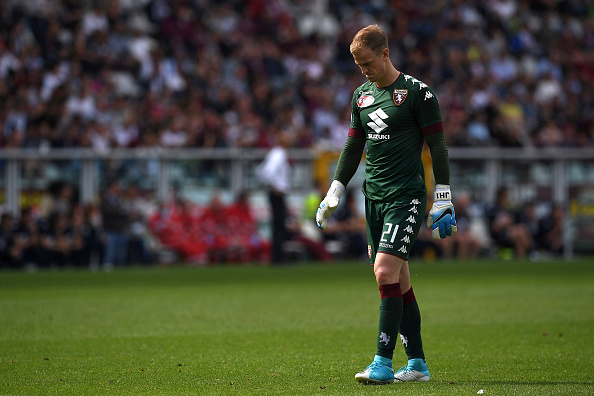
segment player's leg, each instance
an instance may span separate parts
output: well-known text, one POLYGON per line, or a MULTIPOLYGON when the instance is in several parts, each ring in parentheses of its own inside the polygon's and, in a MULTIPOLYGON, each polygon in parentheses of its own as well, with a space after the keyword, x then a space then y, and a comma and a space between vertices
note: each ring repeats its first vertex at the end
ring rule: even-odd
POLYGON ((381 297, 377 349, 377 355, 391 360, 398 336, 398 333, 402 315, 403 303, 402 295, 399 280, 400 270, 404 261, 402 258, 381 252, 379 252, 376 257, 374 271, 380 292, 380 299, 381 297))
POLYGON ((400 269, 399 281, 401 288, 401 292, 403 296, 407 292, 411 289, 410 273, 409 268, 409 262, 408 260, 404 260, 402 265, 400 269))
POLYGON ((400 268, 403 262, 401 258, 381 252, 377 254, 374 266, 374 271, 379 288, 381 300, 380 305, 379 324, 377 344, 377 352, 371 365, 367 367, 364 371, 357 374, 355 379, 360 382, 382 384, 394 382, 394 373, 392 367, 392 358, 398 335, 399 324, 402 314, 402 308, 403 304, 399 281, 400 268))
POLYGON ((400 277, 401 290, 403 298, 403 312, 399 332, 408 360, 408 364, 397 371, 394 378, 398 381, 429 381, 430 377, 425 359, 421 335, 421 318, 419 309, 410 280, 410 272, 407 260, 401 266, 400 277))
POLYGON ((405 239, 404 221, 407 209, 400 203, 375 203, 367 201, 366 206, 367 228, 369 248, 370 263, 374 264, 374 272, 381 296, 377 348, 377 352, 371 365, 355 376, 356 380, 365 383, 390 383, 394 381, 394 376, 392 368, 392 357, 398 334, 403 307, 402 296, 399 281, 400 269, 404 261, 397 249, 408 252, 408 246, 404 247, 400 239, 405 239), (401 234, 397 240, 399 229, 401 234))

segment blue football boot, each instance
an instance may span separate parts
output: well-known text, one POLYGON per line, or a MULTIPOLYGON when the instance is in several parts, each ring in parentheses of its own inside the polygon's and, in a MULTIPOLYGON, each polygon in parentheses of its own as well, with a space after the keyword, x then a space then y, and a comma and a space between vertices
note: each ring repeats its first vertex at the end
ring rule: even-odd
POLYGON ((416 358, 418 359, 411 359, 408 361, 408 365, 401 368, 395 373, 394 377, 397 382, 416 381, 420 381, 425 382, 430 380, 430 376, 428 368, 426 363, 424 359, 416 358))
POLYGON ((394 382, 395 378, 391 359, 389 359, 376 355, 373 362, 362 372, 356 374, 355 379, 359 382, 366 384, 388 384, 394 382))

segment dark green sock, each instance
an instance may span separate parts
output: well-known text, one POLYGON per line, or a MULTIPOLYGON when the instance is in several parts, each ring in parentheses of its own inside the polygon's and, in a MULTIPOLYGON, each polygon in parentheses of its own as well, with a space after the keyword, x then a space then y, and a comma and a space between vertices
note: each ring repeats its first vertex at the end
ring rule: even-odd
POLYGON ((377 346, 377 355, 381 356, 385 358, 392 359, 394 350, 398 336, 398 332, 403 310, 403 300, 401 294, 399 283, 387 285, 380 285, 379 288, 381 296, 378 337, 377 346))
POLYGON ((425 359, 421 335, 421 318, 420 311, 412 288, 403 295, 403 311, 399 330, 408 359, 420 358, 425 359))

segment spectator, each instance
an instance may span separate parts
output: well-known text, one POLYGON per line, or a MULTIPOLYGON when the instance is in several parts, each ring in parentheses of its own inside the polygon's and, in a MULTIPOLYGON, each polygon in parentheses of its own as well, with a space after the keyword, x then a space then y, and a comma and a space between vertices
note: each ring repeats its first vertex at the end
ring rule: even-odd
POLYGON ((51 182, 41 200, 39 211, 39 216, 43 219, 47 219, 54 214, 68 215, 71 213, 74 202, 73 189, 69 183, 62 181, 51 182))
POLYGON ((489 225, 490 235, 496 246, 501 249, 513 249, 513 251, 518 258, 525 258, 533 246, 533 240, 528 229, 524 224, 518 223, 513 209, 510 203, 507 189, 505 186, 500 188, 497 194, 497 199, 495 204, 487 210, 486 216, 489 225))
POLYGON ((90 267, 93 259, 93 254, 100 250, 97 230, 88 219, 88 210, 82 207, 78 207, 73 210, 71 225, 72 230, 71 253, 71 259, 72 265, 79 268, 90 267))
POLYGON ((272 264, 279 264, 284 262, 283 244, 287 239, 287 231, 286 224, 288 213, 286 205, 285 196, 289 193, 291 186, 291 182, 290 165, 287 154, 287 149, 291 143, 289 135, 281 132, 277 137, 278 141, 274 148, 268 153, 264 160, 259 166, 257 172, 260 182, 267 188, 269 201, 272 214, 272 264))
POLYGON ((132 184, 126 189, 125 200, 129 213, 129 234, 128 247, 127 262, 132 263, 149 264, 152 260, 152 256, 149 245, 149 231, 146 224, 146 219, 144 214, 149 212, 151 204, 144 198, 136 184, 132 184))
POLYGON ((367 257, 367 240, 365 220, 356 206, 355 196, 351 190, 346 190, 343 197, 343 201, 328 221, 327 227, 325 230, 325 235, 328 240, 336 240, 341 242, 344 249, 343 253, 346 257, 355 258, 367 257))
POLYGON ((72 245, 74 237, 72 228, 70 224, 70 220, 67 215, 54 212, 41 230, 40 243, 42 250, 43 257, 42 266, 48 268, 63 268, 72 265, 71 256, 73 245, 72 245))
POLYGON ((562 254, 564 250, 564 244, 563 231, 565 215, 563 207, 559 205, 553 205, 551 212, 541 218, 538 224, 538 230, 536 234, 536 244, 539 248, 556 255, 562 254))
POLYGON ((471 197, 467 192, 458 192, 454 204, 456 216, 457 230, 455 238, 448 238, 439 240, 436 242, 440 249, 444 258, 451 258, 455 257, 460 260, 477 258, 481 252, 482 248, 482 243, 476 234, 472 223, 473 219, 470 213, 471 197))
POLYGON ((207 243, 203 232, 204 226, 199 222, 202 215, 202 210, 186 200, 178 198, 167 204, 160 204, 158 208, 155 212, 148 220, 149 228, 163 246, 176 252, 180 256, 183 261, 191 265, 207 265, 209 258, 209 252, 207 243))
POLYGON ((319 203, 323 198, 324 191, 322 191, 321 185, 318 181, 314 181, 314 188, 308 192, 304 198, 304 204, 301 218, 299 222, 302 235, 303 234, 310 239, 317 241, 321 241, 324 240, 324 233, 316 224, 315 216, 319 203))
POLYGON ((327 250, 324 239, 318 239, 310 233, 304 232, 303 224, 299 220, 297 216, 289 215, 286 219, 286 237, 285 241, 291 241, 296 243, 299 248, 298 251, 303 254, 303 258, 318 260, 326 262, 331 262, 334 258, 332 254, 327 250))
MULTIPOLYGON (((534 242, 537 236, 539 227, 539 217, 536 211, 535 205, 533 201, 527 201, 521 206, 519 210, 515 212, 514 217, 515 223, 523 225, 534 242)), ((534 244, 533 248, 537 247, 534 244)))
POLYGON ((129 210, 125 207, 124 202, 118 181, 114 180, 109 182, 101 200, 101 205, 102 225, 105 236, 105 247, 102 266, 105 271, 111 271, 116 264, 120 266, 126 264, 128 242, 129 220, 129 210))
POLYGON ((257 223, 252 214, 247 191, 241 191, 238 195, 234 203, 230 205, 226 209, 226 219, 231 237, 235 245, 239 248, 237 253, 231 257, 231 261, 244 262, 254 262, 265 263, 270 261, 270 243, 261 236, 258 227, 257 223))
POLYGON ((15 231, 15 239, 17 248, 15 253, 18 253, 19 259, 21 265, 33 265, 34 267, 40 267, 44 260, 40 243, 40 228, 31 208, 26 208, 21 211, 20 219, 15 231))
POLYGON ((90 229, 91 236, 90 241, 90 249, 91 253, 90 258, 90 268, 93 270, 97 270, 103 261, 105 249, 105 237, 102 232, 102 216, 100 204, 93 203, 88 205, 84 208, 85 212, 85 222, 90 229))
POLYGON ((307 259, 312 258, 316 260, 331 262, 334 258, 332 253, 328 248, 322 230, 316 226, 315 215, 316 211, 322 196, 320 188, 320 184, 316 183, 315 188, 305 197, 303 210, 300 216, 292 213, 288 213, 286 221, 287 231, 287 241, 292 242, 293 248, 293 253, 296 253, 302 257, 307 259))
POLYGON ((91 35, 97 31, 107 31, 109 24, 104 8, 102 1, 94 1, 92 8, 85 13, 82 18, 82 34, 87 37, 91 35))
POLYGON ((478 147, 490 145, 491 141, 491 137, 489 129, 487 123, 487 115, 482 111, 475 114, 471 117, 471 121, 467 124, 467 139, 466 144, 473 146, 478 146, 478 147))
POLYGON ((202 233, 208 247, 209 263, 221 263, 231 261, 237 261, 245 252, 243 250, 245 247, 242 242, 240 236, 236 233, 237 229, 232 229, 230 226, 227 209, 222 202, 219 193, 214 193, 208 206, 204 209, 199 221, 201 225, 202 233))
POLYGON ((0 221, 0 261, 1 265, 0 268, 4 269, 9 268, 15 268, 18 261, 15 253, 15 249, 14 220, 13 216, 8 213, 2 213, 0 221))

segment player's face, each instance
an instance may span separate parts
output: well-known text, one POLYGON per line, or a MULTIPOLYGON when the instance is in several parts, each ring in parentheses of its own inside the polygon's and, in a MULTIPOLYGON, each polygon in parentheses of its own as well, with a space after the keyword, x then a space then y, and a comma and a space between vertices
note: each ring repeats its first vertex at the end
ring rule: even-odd
POLYGON ((363 48, 353 53, 354 62, 360 68, 363 75, 371 82, 377 82, 381 80, 385 74, 386 68, 385 56, 384 51, 379 55, 367 48, 363 48))

